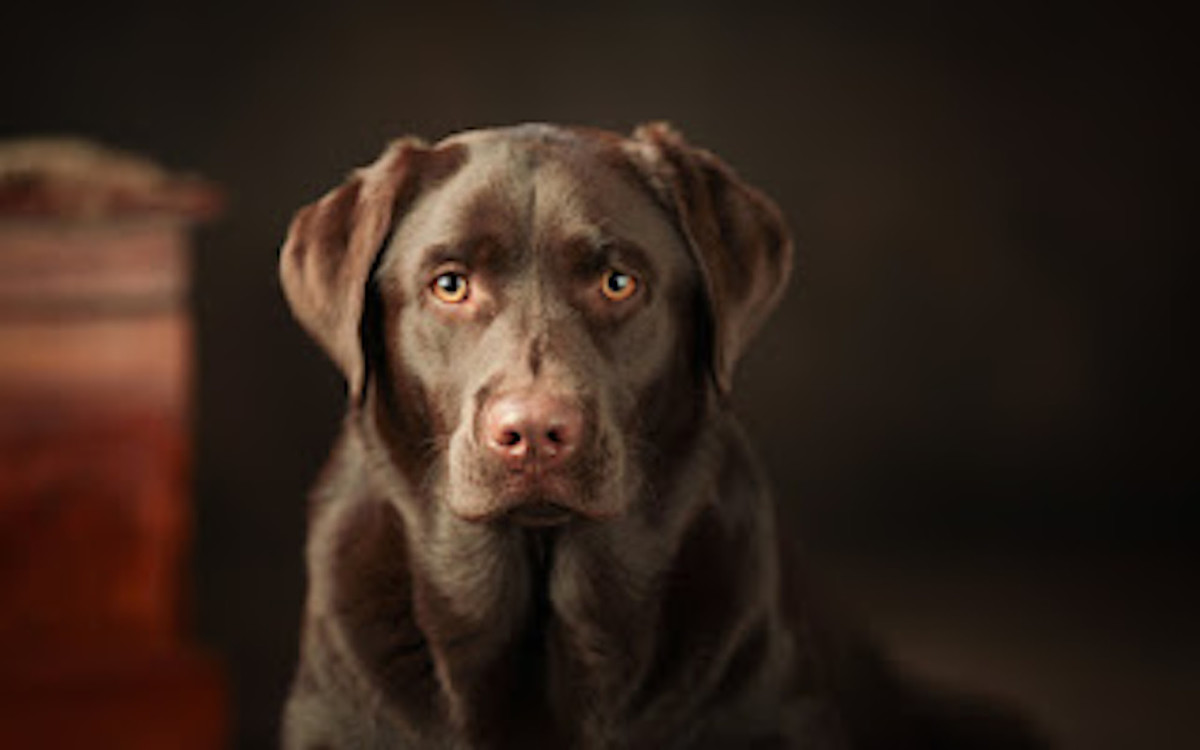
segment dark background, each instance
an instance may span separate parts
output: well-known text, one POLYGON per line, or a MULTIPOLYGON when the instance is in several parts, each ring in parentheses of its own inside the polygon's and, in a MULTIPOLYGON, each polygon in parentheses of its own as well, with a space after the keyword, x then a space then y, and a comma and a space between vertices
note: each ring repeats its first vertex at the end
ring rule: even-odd
POLYGON ((0 136, 78 133, 211 177, 229 191, 227 215, 199 234, 194 274, 199 353, 194 580, 196 630, 226 660, 234 689, 239 748, 271 747, 294 656, 301 595, 304 498, 336 429, 343 390, 338 376, 292 324, 275 282, 276 252, 291 215, 403 132, 435 138, 469 127, 542 119, 628 129, 644 119, 668 119, 779 200, 798 237, 803 269, 786 302, 740 371, 738 405, 763 454, 817 579, 917 673, 1018 702, 1066 749, 1197 747, 1194 708, 1200 685, 1196 584, 1184 564, 1195 514, 1195 337, 1182 305, 1194 282, 1195 230, 1183 207, 1196 182, 1184 159, 1184 111, 1196 90, 1186 75, 1187 26, 1144 3, 1115 6, 1015 3, 769 5, 760 3, 505 3, 505 10, 464 3, 280 4, 154 3, 5 5, 0 12, 0 136))

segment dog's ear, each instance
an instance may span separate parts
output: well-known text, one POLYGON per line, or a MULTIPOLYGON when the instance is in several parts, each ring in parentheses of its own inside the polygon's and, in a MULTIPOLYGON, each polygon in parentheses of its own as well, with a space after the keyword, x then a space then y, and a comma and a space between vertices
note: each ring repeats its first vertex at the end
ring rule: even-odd
POLYGON ((792 244, 789 231, 777 206, 761 192, 741 180, 733 170, 713 154, 689 144, 666 123, 648 123, 637 128, 629 145, 631 154, 674 215, 702 273, 713 318, 712 370, 721 393, 728 393, 735 365, 753 336, 781 298, 792 266, 792 244))
POLYGON ((391 143, 374 163, 356 171, 340 186, 300 210, 294 216, 280 255, 279 271, 282 288, 295 317, 343 371, 352 400, 362 395, 366 368, 360 332, 366 290, 374 266, 399 212, 413 197, 423 156, 430 152, 418 139, 406 138, 391 143))

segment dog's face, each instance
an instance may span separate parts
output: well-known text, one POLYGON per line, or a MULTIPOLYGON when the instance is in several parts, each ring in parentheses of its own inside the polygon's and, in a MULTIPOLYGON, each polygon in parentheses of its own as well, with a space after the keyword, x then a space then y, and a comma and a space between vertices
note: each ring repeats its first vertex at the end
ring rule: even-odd
POLYGON ((598 520, 626 514, 656 471, 663 471, 660 441, 686 439, 712 390, 726 388, 734 360, 775 299, 787 274, 790 246, 774 208, 714 159, 661 126, 642 129, 634 139, 544 125, 467 133, 428 147, 408 141, 395 145, 376 164, 296 217, 281 263, 285 290, 298 316, 345 370, 356 402, 371 402, 393 461, 425 498, 468 522, 549 525, 579 518, 598 520))
POLYGON ((632 171, 604 158, 605 143, 555 138, 535 131, 475 133, 445 142, 443 149, 466 149, 466 160, 454 173, 419 196, 397 227, 374 276, 381 299, 387 373, 375 387, 421 394, 428 420, 423 429, 437 446, 435 495, 463 520, 491 520, 505 515, 524 523, 554 523, 577 515, 604 519, 624 512, 640 483, 640 465, 631 459, 632 446, 642 444, 644 397, 666 378, 676 377, 679 346, 690 350, 693 331, 686 326, 699 278, 683 241, 663 209, 632 171))

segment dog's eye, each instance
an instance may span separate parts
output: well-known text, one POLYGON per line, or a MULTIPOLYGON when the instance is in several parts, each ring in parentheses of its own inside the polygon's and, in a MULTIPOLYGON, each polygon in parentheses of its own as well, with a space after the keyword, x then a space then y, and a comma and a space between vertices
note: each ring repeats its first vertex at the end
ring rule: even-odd
POLYGON ((627 300, 637 291, 638 281, 631 275, 611 268, 604 276, 601 287, 602 294, 609 300, 616 302, 627 300))
POLYGON ((447 271, 439 274, 435 277, 431 285, 431 292, 442 302, 453 304, 461 303, 468 297, 469 285, 466 275, 457 271, 447 271))

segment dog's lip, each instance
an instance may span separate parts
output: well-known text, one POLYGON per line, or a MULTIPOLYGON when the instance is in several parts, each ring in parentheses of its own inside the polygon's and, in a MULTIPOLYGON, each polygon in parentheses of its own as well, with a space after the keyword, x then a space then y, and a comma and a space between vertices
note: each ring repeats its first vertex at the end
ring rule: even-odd
POLYGON ((564 524, 571 520, 574 514, 568 509, 556 503, 550 502, 534 502, 520 505, 507 512, 507 518, 519 525, 529 527, 541 527, 556 526, 564 524))

